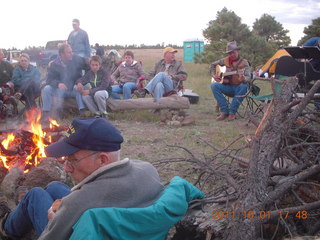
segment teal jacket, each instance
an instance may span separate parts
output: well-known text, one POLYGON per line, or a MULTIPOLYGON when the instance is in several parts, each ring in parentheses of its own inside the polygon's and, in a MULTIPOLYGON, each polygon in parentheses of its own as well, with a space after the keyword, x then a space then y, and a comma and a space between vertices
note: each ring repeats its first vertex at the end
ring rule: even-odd
POLYGON ((27 81, 31 81, 31 80, 36 82, 39 83, 39 87, 40 85, 40 79, 41 75, 38 69, 34 66, 30 64, 26 70, 25 70, 20 66, 16 66, 18 67, 14 68, 13 73, 12 80, 15 86, 15 88, 19 88, 18 89, 27 81))
POLYGON ((118 240, 122 239, 139 240, 164 240, 170 228, 180 220, 186 213, 188 209, 188 203, 194 199, 203 198, 204 194, 197 188, 187 181, 179 177, 174 177, 170 182, 170 183, 164 190, 159 199, 150 206, 143 208, 97 208, 86 210, 82 215, 78 221, 73 227, 74 232, 71 236, 70 240, 118 240))

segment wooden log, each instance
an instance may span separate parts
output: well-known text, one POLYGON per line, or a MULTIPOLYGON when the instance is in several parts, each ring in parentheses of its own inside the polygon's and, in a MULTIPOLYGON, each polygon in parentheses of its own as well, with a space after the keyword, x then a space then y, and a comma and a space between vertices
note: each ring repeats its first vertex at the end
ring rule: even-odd
POLYGON ((188 99, 189 98, 179 96, 177 95, 170 95, 172 96, 160 98, 158 101, 155 101, 154 98, 142 98, 123 100, 119 100, 109 99, 107 100, 107 104, 111 111, 121 111, 125 110, 144 109, 187 109, 190 107, 190 103, 188 99))

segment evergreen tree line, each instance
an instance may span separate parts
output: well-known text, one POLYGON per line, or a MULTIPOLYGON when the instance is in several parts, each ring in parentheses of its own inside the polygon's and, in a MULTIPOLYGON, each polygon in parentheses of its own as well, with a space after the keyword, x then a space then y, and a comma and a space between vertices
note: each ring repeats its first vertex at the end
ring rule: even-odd
MULTIPOLYGON (((265 13, 253 23, 252 30, 250 30, 248 25, 242 23, 241 18, 236 15, 233 11, 229 11, 226 7, 216 13, 216 19, 209 22, 207 28, 203 30, 203 34, 208 43, 205 46, 204 53, 196 54, 195 59, 195 63, 210 63, 218 59, 225 57, 225 51, 227 42, 235 40, 238 45, 242 47, 241 51, 241 55, 249 61, 254 69, 258 68, 262 65, 279 49, 291 45, 291 40, 288 34, 289 31, 284 29, 282 25, 276 21, 274 17, 265 13)), ((298 46, 302 45, 308 38, 320 36, 320 16, 319 18, 312 20, 312 24, 304 28, 303 32, 305 35, 298 41, 298 46)))

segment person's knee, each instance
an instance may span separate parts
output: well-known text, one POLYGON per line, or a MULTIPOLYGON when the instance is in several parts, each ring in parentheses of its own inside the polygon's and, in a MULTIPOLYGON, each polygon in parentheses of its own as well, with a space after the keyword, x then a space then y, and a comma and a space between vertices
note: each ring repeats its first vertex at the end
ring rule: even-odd
POLYGON ((248 88, 246 84, 242 84, 238 86, 239 90, 239 92, 243 94, 247 92, 248 88))
POLYGON ((221 84, 217 82, 215 82, 211 84, 211 88, 213 92, 214 91, 220 90, 221 86, 221 84))
POLYGON ((61 182, 57 181, 53 181, 49 183, 45 188, 47 190, 53 190, 57 188, 60 188, 61 186, 65 186, 65 184, 61 182))
POLYGON ((30 199, 34 199, 38 200, 37 199, 41 200, 41 199, 44 195, 45 194, 46 194, 44 189, 40 187, 35 187, 30 190, 28 192, 25 197, 30 199))
POLYGON ((108 93, 105 91, 97 91, 94 95, 94 99, 96 100, 97 99, 101 99, 108 98, 108 93))

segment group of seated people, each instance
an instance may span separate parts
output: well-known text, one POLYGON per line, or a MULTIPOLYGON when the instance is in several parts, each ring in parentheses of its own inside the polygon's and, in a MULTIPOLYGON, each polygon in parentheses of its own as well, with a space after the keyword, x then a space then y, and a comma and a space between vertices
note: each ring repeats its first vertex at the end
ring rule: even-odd
MULTIPOLYGON (((59 56, 48 65, 45 85, 42 92, 42 120, 47 121, 52 115, 52 109, 54 105, 57 113, 63 106, 63 98, 74 97, 81 116, 85 116, 85 112, 87 108, 94 116, 107 118, 107 98, 121 99, 119 93, 123 95, 124 100, 130 99, 134 94, 138 97, 143 97, 147 94, 151 94, 156 101, 169 92, 176 90, 181 80, 188 78, 182 62, 175 60, 176 49, 169 47, 163 49, 163 59, 156 63, 153 70, 146 74, 140 62, 135 61, 133 51, 125 51, 124 59, 113 73, 109 73, 102 65, 102 58, 97 55, 89 59, 73 54, 70 44, 62 44, 59 49, 59 56), (150 80, 144 88, 140 80, 150 80), (57 96, 54 104, 53 103, 53 96, 57 96)), ((213 81, 211 85, 212 92, 220 108, 220 114, 216 120, 225 120, 233 121, 236 117, 239 106, 248 90, 247 82, 251 81, 251 74, 249 62, 240 56, 239 51, 241 47, 233 40, 227 44, 226 52, 228 56, 212 63, 210 70, 213 81), (217 66, 226 66, 229 72, 235 72, 235 74, 223 77, 217 71, 217 66), (225 96, 233 96, 230 105, 225 96)), ((20 57, 18 66, 14 68, 4 60, 4 52, 0 50, 0 84, 8 88, 1 88, 0 104, 15 102, 11 95, 15 94, 15 99, 22 99, 25 103, 27 110, 37 106, 35 99, 41 95, 40 72, 35 66, 31 65, 29 56, 23 53, 20 57)), ((319 38, 313 38, 305 45, 319 45, 319 38), (312 39, 315 43, 308 44, 312 39)), ((310 62, 314 65, 319 62, 310 62)))
POLYGON ((123 99, 131 99, 134 89, 137 97, 143 97, 147 94, 152 94, 156 100, 160 99, 164 94, 176 89, 180 79, 187 79, 187 74, 181 62, 174 59, 177 50, 167 46, 163 51, 163 58, 158 62, 150 73, 146 75, 139 61, 134 60, 134 55, 132 51, 126 51, 124 54, 124 60, 112 74, 103 68, 101 56, 93 56, 89 59, 73 54, 72 47, 66 43, 59 46, 59 56, 48 65, 44 84, 40 80, 40 73, 38 69, 30 63, 30 59, 28 55, 24 53, 21 54, 18 66, 13 69, 11 65, 3 60, 4 56, 3 51, 1 51, 2 61, 0 56, 1 76, 0 74, 1 85, 10 83, 14 91, 16 99, 24 99, 27 110, 32 108, 37 107, 36 98, 41 95, 43 104, 42 111, 42 119, 46 122, 53 114, 53 107, 58 112, 63 106, 63 98, 72 97, 76 99, 77 105, 81 116, 85 116, 86 108, 97 117, 103 117, 107 118, 107 104, 106 100, 110 97, 114 99, 120 99, 119 94, 123 94, 123 99), (144 89, 141 85, 140 81, 145 79, 150 81, 144 89), (40 85, 43 85, 42 94, 40 85))

